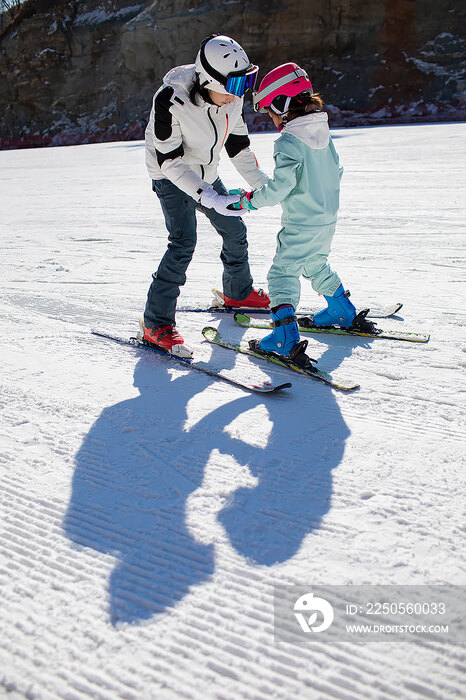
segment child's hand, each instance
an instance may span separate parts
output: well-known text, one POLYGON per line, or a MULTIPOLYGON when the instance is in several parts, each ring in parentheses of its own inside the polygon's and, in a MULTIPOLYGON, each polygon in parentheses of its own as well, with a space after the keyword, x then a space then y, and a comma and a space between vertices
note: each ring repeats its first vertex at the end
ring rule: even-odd
POLYGON ((242 188, 239 188, 235 189, 229 190, 229 195, 237 195, 244 196, 242 195, 246 194, 246 190, 242 188))
POLYGON ((251 200, 253 196, 253 191, 249 192, 245 192, 240 198, 240 199, 239 203, 241 208, 247 210, 257 210, 257 208, 253 205, 251 200))
MULTIPOLYGON (((229 190, 229 196, 238 195, 242 196, 246 194, 246 190, 242 188, 235 188, 237 189, 233 189, 229 190)), ((231 204, 227 207, 231 210, 242 210, 243 208, 241 205, 239 199, 238 201, 231 204)))
POLYGON ((248 192, 244 190, 230 190, 229 193, 230 195, 237 194, 241 194, 239 201, 231 204, 228 208, 230 209, 247 211, 254 210, 258 209, 252 205, 251 199, 254 191, 248 192))

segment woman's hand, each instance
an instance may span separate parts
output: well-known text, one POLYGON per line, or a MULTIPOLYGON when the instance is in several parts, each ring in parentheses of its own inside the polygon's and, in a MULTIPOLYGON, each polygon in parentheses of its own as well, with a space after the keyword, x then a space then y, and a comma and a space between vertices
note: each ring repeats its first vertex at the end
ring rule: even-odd
POLYGON ((251 200, 253 196, 253 191, 247 192, 243 189, 229 190, 230 195, 236 194, 240 195, 239 201, 230 205, 231 209, 244 211, 257 210, 257 208, 253 206, 251 200))
POLYGON ((239 207, 234 209, 229 209, 228 207, 239 203, 240 198, 238 194, 226 196, 220 195, 212 188, 208 188, 201 193, 200 200, 201 206, 208 209, 213 209, 220 214, 226 216, 240 216, 239 207))

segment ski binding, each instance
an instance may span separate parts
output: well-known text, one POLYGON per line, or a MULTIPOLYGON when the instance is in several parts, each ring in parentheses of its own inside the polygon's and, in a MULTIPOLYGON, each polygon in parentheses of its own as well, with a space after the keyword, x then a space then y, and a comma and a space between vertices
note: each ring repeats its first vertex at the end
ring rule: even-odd
POLYGON ((323 382, 337 389, 348 391, 358 388, 359 384, 348 380, 337 378, 326 372, 320 370, 314 367, 307 369, 293 364, 291 360, 274 353, 267 353, 262 351, 258 351, 257 346, 252 347, 248 344, 243 342, 238 344, 231 343, 222 338, 218 330, 215 328, 208 326, 202 330, 203 337, 209 342, 230 350, 270 362, 276 365, 323 382))
MULTIPOLYGON (((312 320, 307 317, 298 316, 297 320, 300 333, 317 333, 356 336, 397 340, 423 343, 428 341, 431 336, 427 334, 398 331, 384 331, 381 329, 375 329, 375 332, 371 332, 334 326, 326 326, 318 327, 312 326, 312 320)), ((261 321, 250 318, 247 314, 236 312, 233 319, 242 327, 269 330, 273 329, 270 321, 261 321)))

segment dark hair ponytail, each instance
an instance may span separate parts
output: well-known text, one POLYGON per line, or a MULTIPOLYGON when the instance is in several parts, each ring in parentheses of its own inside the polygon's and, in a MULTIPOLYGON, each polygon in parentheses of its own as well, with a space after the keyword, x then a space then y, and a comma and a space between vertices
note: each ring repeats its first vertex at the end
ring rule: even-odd
POLYGON ((213 104, 207 89, 201 86, 200 81, 199 75, 196 73, 195 79, 189 92, 189 97, 192 104, 196 106, 199 106, 195 98, 199 95, 201 99, 210 104, 213 104))
POLYGON ((289 109, 286 116, 288 122, 295 118, 311 113, 323 111, 324 106, 324 102, 319 93, 311 93, 310 91, 306 91, 299 94, 291 99, 289 109))

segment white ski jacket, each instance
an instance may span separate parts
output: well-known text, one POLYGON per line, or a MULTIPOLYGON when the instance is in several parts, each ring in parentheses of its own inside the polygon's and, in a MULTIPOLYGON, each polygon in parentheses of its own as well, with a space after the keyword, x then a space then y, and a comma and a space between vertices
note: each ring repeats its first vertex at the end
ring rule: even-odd
POLYGON ((168 179, 198 202, 203 190, 209 188, 218 176, 217 169, 221 150, 224 145, 236 169, 253 189, 260 188, 269 178, 260 168, 256 159, 249 147, 250 143, 247 128, 242 116, 243 98, 235 97, 234 101, 221 107, 206 103, 198 94, 196 106, 191 102, 189 94, 195 79, 195 64, 175 67, 164 77, 162 87, 155 93, 149 121, 145 132, 146 154, 146 164, 150 177, 155 180, 168 179))

